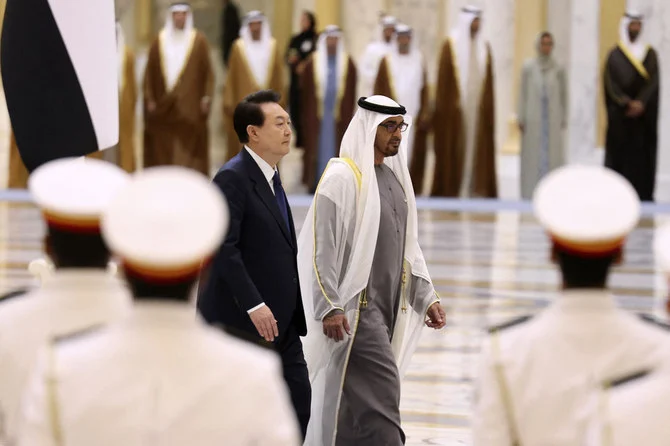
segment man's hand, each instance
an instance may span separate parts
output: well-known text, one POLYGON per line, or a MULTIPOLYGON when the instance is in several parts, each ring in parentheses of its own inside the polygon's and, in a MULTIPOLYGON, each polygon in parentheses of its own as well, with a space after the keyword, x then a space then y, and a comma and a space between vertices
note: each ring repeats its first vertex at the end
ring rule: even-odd
POLYGON ((630 117, 635 118, 641 116, 644 112, 644 106, 642 102, 638 100, 633 100, 629 102, 628 107, 627 116, 630 117))
POLYGON ((437 330, 443 328, 446 324, 446 315, 445 311, 439 302, 436 302, 428 308, 427 314, 428 320, 426 320, 426 325, 429 327, 437 330))
POLYGON ((272 342, 278 335, 278 326, 273 314, 267 305, 265 305, 249 314, 249 315, 259 334, 262 337, 268 342, 272 342))
POLYGON ((156 104, 154 101, 150 100, 148 100, 146 104, 147 111, 150 113, 153 113, 156 109, 156 104))
POLYGON ((337 342, 344 340, 344 333, 351 335, 350 327, 345 315, 339 311, 325 317, 323 321, 323 334, 337 342))
POLYGON ((293 53, 288 56, 288 63, 291 65, 293 65, 299 62, 299 56, 295 53, 293 53))

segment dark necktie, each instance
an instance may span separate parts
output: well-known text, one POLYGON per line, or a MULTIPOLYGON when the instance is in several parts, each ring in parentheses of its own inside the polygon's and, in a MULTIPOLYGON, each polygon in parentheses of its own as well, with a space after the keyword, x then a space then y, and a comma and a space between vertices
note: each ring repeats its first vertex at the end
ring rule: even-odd
POLYGON ((290 226, 288 212, 287 201, 285 193, 282 186, 280 177, 278 171, 276 171, 273 177, 273 184, 275 195, 278 206, 283 218, 287 228, 290 232, 290 226))

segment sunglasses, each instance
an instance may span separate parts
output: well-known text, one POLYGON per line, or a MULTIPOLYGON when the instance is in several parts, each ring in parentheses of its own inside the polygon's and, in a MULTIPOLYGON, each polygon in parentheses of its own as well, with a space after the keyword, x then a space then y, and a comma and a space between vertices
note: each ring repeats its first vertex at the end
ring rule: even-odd
POLYGON ((395 133, 399 128, 402 133, 406 131, 409 125, 405 122, 400 122, 402 123, 397 124, 390 122, 388 123, 383 123, 379 125, 379 127, 383 127, 390 133, 395 133))

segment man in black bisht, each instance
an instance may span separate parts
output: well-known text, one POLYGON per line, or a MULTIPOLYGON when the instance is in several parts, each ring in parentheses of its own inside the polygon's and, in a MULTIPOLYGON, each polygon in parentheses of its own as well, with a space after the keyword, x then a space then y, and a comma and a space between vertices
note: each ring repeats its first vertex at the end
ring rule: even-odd
POLYGON ((295 131, 295 142, 297 147, 302 148, 303 146, 301 128, 300 124, 301 120, 300 108, 300 97, 299 80, 307 60, 307 59, 315 49, 317 36, 316 29, 316 22, 314 14, 308 11, 303 11, 301 18, 301 32, 293 36, 290 42, 287 52, 286 59, 291 72, 289 104, 289 110, 291 118, 295 131))
POLYGON ((644 42, 642 16, 628 12, 621 20, 620 35, 620 42, 608 55, 604 74, 605 96, 608 119, 605 166, 615 170, 630 181, 642 201, 653 201, 657 159, 657 132, 659 97, 659 64, 656 51, 644 42))
POLYGON ((221 43, 221 48, 223 61, 226 67, 228 66, 228 61, 233 43, 239 36, 239 32, 241 24, 238 8, 232 0, 223 0, 222 24, 221 43))

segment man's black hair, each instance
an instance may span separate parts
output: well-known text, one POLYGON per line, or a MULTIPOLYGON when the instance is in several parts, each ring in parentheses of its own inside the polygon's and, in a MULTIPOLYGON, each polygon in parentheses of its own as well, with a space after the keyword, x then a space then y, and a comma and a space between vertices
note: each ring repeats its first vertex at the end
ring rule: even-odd
POLYGON ((158 284, 151 283, 137 277, 131 273, 124 276, 126 282, 135 300, 141 301, 154 300, 185 302, 189 300, 192 291, 197 278, 176 283, 158 284))
POLYGON ((261 105, 267 103, 279 103, 282 95, 272 90, 262 90, 251 94, 244 98, 235 108, 233 118, 233 122, 235 131, 241 144, 245 144, 249 142, 249 137, 247 131, 248 125, 261 126, 264 124, 265 118, 261 105))
POLYGON ((567 289, 602 289, 606 287, 608 275, 611 267, 620 254, 616 253, 603 257, 586 258, 567 253, 560 250, 555 250, 555 256, 562 273, 564 286, 567 289))
POLYGON ((62 230, 52 227, 48 227, 46 241, 48 254, 51 258, 57 268, 106 268, 111 256, 110 252, 100 233, 76 233, 62 230))

